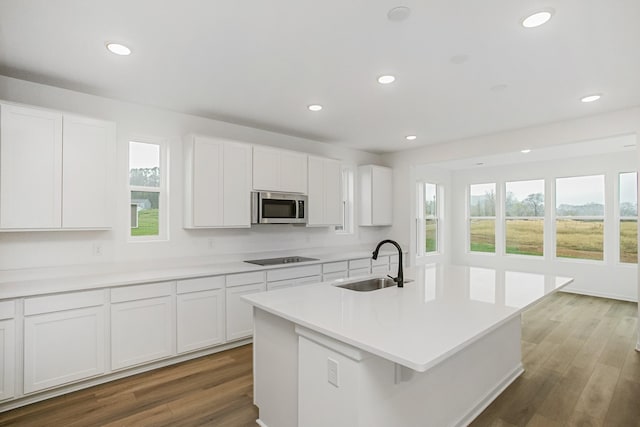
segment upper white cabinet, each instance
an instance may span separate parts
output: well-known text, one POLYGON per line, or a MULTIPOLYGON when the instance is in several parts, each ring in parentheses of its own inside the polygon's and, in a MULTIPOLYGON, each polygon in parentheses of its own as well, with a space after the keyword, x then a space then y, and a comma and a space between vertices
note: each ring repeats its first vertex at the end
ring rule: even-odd
POLYGON ((62 114, 54 112, 5 104, 0 104, 0 228, 9 229, 37 229, 61 227, 62 153, 62 114))
POLYGON ((263 191, 273 191, 299 193, 307 194, 307 155, 302 153, 259 146, 253 146, 253 189, 263 191))
POLYGON ((323 226, 336 225, 341 223, 341 176, 340 161, 312 156, 308 156, 308 225, 313 226, 323 226))
POLYGON ((366 165, 358 167, 359 183, 359 225, 364 226, 383 226, 392 224, 392 207, 393 203, 392 192, 392 172, 391 168, 374 165, 366 165))
POLYGON ((115 148, 116 132, 115 123, 66 114, 63 116, 62 197, 62 228, 108 228, 112 226, 113 187, 111 184, 115 167, 115 148))
POLYGON ((250 227, 251 156, 251 146, 246 144, 198 136, 189 135, 185 139, 185 216, 184 220, 185 228, 232 227, 250 227))
POLYGON ((0 229, 91 229, 110 228, 113 215, 112 184, 115 161, 115 124, 57 112, 9 104, 0 104, 0 229))

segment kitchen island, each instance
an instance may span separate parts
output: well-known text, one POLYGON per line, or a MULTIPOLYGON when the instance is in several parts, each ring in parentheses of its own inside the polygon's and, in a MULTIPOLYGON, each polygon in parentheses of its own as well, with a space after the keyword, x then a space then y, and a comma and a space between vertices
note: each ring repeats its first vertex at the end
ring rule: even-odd
POLYGON ((428 265, 407 269, 405 278, 411 280, 404 288, 392 287, 366 292, 357 292, 336 286, 348 281, 328 282, 243 297, 254 306, 254 400, 259 409, 259 424, 266 427, 312 426, 449 426, 466 425, 523 372, 520 348, 522 311, 571 282, 572 278, 464 266, 428 265))

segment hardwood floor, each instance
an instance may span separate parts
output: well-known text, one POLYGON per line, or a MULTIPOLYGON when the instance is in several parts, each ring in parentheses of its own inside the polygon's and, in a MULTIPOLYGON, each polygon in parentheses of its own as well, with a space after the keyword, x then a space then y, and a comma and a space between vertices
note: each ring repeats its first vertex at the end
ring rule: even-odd
MULTIPOLYGON (((473 422, 471 426, 640 426, 640 353, 634 351, 637 329, 637 304, 559 292, 523 315, 523 360, 526 371, 473 422)), ((256 426, 257 409, 252 403, 252 351, 250 345, 94 387, 0 414, 0 426, 203 426, 229 427, 256 426)))

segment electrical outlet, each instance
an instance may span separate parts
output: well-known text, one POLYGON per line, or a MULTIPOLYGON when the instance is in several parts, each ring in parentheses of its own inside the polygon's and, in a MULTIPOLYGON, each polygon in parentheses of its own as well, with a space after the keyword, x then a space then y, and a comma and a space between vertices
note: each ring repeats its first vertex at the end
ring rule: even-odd
POLYGON ((337 361, 331 358, 328 358, 327 362, 328 382, 336 387, 339 387, 338 364, 337 361))
POLYGON ((215 245, 214 239, 213 238, 209 238, 208 241, 208 249, 210 250, 214 249, 215 245))
POLYGON ((103 252, 103 248, 101 243, 93 243, 93 245, 92 252, 94 256, 102 256, 103 252))

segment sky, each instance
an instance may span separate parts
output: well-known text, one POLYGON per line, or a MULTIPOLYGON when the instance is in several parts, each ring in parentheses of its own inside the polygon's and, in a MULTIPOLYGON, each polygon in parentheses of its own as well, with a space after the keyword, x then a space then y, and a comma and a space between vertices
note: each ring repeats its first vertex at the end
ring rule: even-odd
POLYGON ((129 158, 130 165, 130 169, 159 167, 159 145, 146 143, 130 142, 129 158))
POLYGON ((531 180, 527 181, 522 181, 510 182, 506 183, 506 191, 507 193, 511 192, 518 201, 524 200, 528 195, 536 193, 542 193, 544 196, 544 180, 531 180))
POLYGON ((584 205, 590 203, 595 203, 604 205, 604 175, 594 175, 592 176, 587 176, 564 178, 560 178, 556 179, 556 207, 563 204, 572 205, 584 205))

